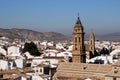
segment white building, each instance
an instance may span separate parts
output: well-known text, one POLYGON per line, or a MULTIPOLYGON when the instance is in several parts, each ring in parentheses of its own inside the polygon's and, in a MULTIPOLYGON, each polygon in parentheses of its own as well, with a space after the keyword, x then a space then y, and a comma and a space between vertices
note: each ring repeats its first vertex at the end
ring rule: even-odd
POLYGON ((16 67, 20 68, 24 68, 26 65, 26 60, 24 59, 16 59, 15 61, 16 67))
POLYGON ((63 45, 61 43, 57 43, 56 45, 56 49, 64 49, 63 45))
POLYGON ((8 47, 8 55, 12 54, 13 53, 20 53, 20 47, 15 46, 12 46, 8 47))
POLYGON ((1 47, 0 48, 0 54, 6 55, 6 50, 1 47))
POLYGON ((0 70, 8 70, 9 68, 8 61, 4 60, 0 60, 0 70))

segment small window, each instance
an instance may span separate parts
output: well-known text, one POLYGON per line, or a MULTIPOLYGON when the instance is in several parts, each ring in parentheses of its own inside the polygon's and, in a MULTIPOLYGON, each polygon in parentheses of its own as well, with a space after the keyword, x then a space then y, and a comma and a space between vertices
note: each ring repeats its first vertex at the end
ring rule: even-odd
POLYGON ((75 50, 77 50, 77 47, 75 47, 75 50))
POLYGON ((40 72, 42 72, 42 69, 40 69, 40 72))
POLYGON ((91 43, 92 45, 92 41, 91 39, 91 43))
POLYGON ((77 50, 77 45, 75 43, 75 50, 77 50))
POLYGON ((87 67, 85 66, 83 67, 84 71, 87 67))
POLYGON ((75 32, 77 32, 77 29, 75 29, 75 32))
POLYGON ((38 72, 38 70, 35 71, 38 72))
POLYGON ((77 37, 75 37, 75 42, 77 42, 77 37))
POLYGON ((80 36, 79 38, 79 43, 80 41, 80 36))
POLYGON ((113 80, 117 80, 116 77, 113 77, 113 80))

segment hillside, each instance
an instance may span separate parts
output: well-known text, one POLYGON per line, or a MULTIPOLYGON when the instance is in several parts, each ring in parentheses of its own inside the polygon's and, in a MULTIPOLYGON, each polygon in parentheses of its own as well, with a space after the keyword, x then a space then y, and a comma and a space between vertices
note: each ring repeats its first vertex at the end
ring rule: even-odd
POLYGON ((31 30, 25 29, 19 29, 15 28, 11 29, 4 29, 0 28, 0 36, 4 36, 9 38, 12 39, 16 39, 14 38, 25 40, 25 39, 32 40, 54 40, 52 41, 57 40, 69 40, 70 38, 69 37, 64 35, 60 33, 54 32, 39 32, 31 30))
POLYGON ((98 37, 102 40, 103 40, 116 41, 120 41, 120 32, 114 32, 116 33, 111 33, 99 36, 98 37))
MULTIPOLYGON (((99 40, 102 41, 100 40, 104 41, 102 40, 115 41, 120 41, 120 32, 116 32, 112 33, 100 35, 95 34, 95 39, 97 40, 99 40)), ((85 34, 85 40, 88 40, 90 35, 89 34, 85 34)))
MULTIPOLYGON (((15 28, 11 29, 4 29, 0 28, 0 36, 3 36, 7 37, 11 39, 16 39, 14 38, 25 40, 25 39, 32 40, 47 40, 51 41, 51 40, 53 41, 60 40, 58 41, 62 40, 60 41, 65 40, 72 40, 72 35, 69 36, 71 37, 61 34, 62 33, 52 32, 39 32, 31 30, 25 29, 19 29, 15 28)), ((97 40, 103 40, 116 41, 120 41, 120 32, 116 32, 114 33, 107 34, 101 35, 97 35, 95 34, 96 41, 97 40)), ((86 34, 85 36, 85 40, 88 40, 89 38, 89 34, 86 34)))

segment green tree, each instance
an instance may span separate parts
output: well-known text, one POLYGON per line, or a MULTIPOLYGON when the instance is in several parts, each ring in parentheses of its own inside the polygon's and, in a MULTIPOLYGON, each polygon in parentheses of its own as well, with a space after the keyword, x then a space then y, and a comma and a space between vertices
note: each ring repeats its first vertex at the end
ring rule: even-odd
POLYGON ((25 42, 24 47, 22 51, 23 53, 28 52, 32 55, 35 56, 40 56, 42 53, 39 52, 36 45, 32 42, 28 43, 26 43, 25 42))

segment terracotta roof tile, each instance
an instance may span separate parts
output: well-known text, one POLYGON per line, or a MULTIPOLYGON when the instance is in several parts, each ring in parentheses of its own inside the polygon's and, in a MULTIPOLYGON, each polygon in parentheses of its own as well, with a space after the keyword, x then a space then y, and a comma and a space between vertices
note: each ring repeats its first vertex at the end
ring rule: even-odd
POLYGON ((90 77, 94 78, 95 78, 95 77, 103 80, 103 79, 105 75, 106 74, 110 71, 112 70, 112 66, 111 65, 97 64, 93 64, 79 63, 67 63, 63 62, 65 63, 60 63, 60 64, 57 69, 57 71, 54 76, 54 77, 58 76, 56 77, 69 77, 84 78, 88 77, 92 78, 90 77))

